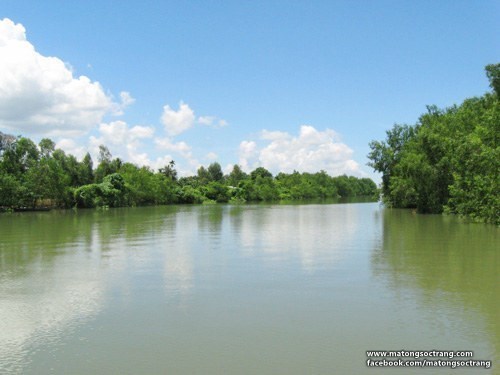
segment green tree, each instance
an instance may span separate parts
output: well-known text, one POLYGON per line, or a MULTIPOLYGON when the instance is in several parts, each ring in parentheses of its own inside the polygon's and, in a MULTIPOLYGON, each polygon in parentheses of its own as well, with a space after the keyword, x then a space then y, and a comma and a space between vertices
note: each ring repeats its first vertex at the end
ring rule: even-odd
POLYGON ((212 181, 219 182, 223 180, 223 174, 222 169, 219 163, 215 162, 210 164, 207 170, 210 177, 210 181, 212 181))
POLYGON ((15 143, 16 139, 14 136, 2 133, 1 131, 0 134, 0 157, 3 155, 4 151, 11 148, 14 143, 15 143))
POLYGON ((490 64, 485 67, 486 73, 487 76, 490 82, 490 86, 499 97, 500 95, 500 63, 495 63, 497 64, 490 64))
POLYGON ((202 190, 204 196, 209 199, 221 203, 228 202, 230 195, 228 187, 217 181, 212 181, 205 186, 202 190))
POLYGON ((55 150, 55 143, 51 140, 47 138, 44 138, 39 142, 40 154, 42 158, 48 158, 52 156, 52 154, 55 150))
POLYGON ((162 168, 159 169, 159 173, 163 174, 166 177, 172 180, 172 181, 176 181, 177 179, 177 172, 175 168, 175 161, 173 160, 171 160, 167 165, 162 168))
POLYGON ((500 64, 486 66, 486 73, 495 92, 486 94, 479 98, 466 99, 462 104, 441 110, 434 106, 427 107, 427 112, 421 116, 414 127, 405 129, 396 127, 387 134, 389 139, 385 142, 372 142, 369 157, 372 161, 370 165, 376 170, 382 173, 384 200, 395 207, 416 207, 421 213, 438 213, 444 210, 479 221, 483 221, 500 224, 500 206, 500 149, 498 138, 500 131, 500 103, 498 99, 498 89, 500 74, 500 64))
POLYGON ((104 181, 105 177, 111 174, 117 173, 122 165, 122 161, 118 158, 112 159, 112 155, 107 147, 103 145, 99 145, 99 154, 98 158, 99 164, 94 174, 95 180, 98 183, 104 181))
POLYGON ((200 166, 197 171, 197 175, 198 181, 200 184, 205 185, 209 182, 211 181, 211 176, 209 172, 205 167, 201 166, 200 166))
POLYGON ((239 165, 235 164, 233 168, 228 177, 227 181, 230 186, 232 186, 236 187, 239 183, 241 181, 249 177, 248 176, 244 171, 243 171, 239 165))
POLYGON ((262 167, 259 167, 250 173, 250 176, 252 180, 256 180, 258 177, 265 178, 272 178, 273 176, 271 172, 266 169, 262 167))
POLYGON ((24 174, 29 169, 37 164, 39 157, 39 152, 37 146, 29 138, 20 137, 7 149, 4 152, 2 158, 2 169, 8 173, 17 176, 24 174))
POLYGON ((78 174, 79 178, 79 185, 90 184, 93 180, 94 182, 93 162, 90 154, 87 152, 79 166, 79 170, 78 174))
POLYGON ((16 179, 13 175, 7 174, 0 170, 0 207, 14 207, 19 205, 19 197, 21 193, 21 186, 20 181, 16 179))
POLYGON ((372 161, 367 164, 377 171, 382 173, 382 192, 385 198, 390 197, 390 179, 393 174, 394 169, 400 160, 404 145, 415 135, 415 129, 406 125, 401 125, 395 124, 392 129, 386 132, 386 141, 371 141, 369 145, 371 151, 367 157, 372 161))

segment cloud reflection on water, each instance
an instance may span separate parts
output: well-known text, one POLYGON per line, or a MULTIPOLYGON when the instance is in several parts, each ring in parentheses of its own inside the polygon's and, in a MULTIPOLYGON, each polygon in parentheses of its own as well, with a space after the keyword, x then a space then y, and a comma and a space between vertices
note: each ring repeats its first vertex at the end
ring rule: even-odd
POLYGON ((244 208, 240 218, 234 221, 234 229, 236 240, 241 244, 241 251, 244 256, 255 256, 263 258, 267 262, 279 262, 298 258, 303 269, 308 272, 313 272, 319 267, 331 266, 340 261, 350 248, 350 244, 358 229, 358 223, 357 210, 348 205, 298 205, 296 206, 270 206, 264 207, 256 206, 244 208))
POLYGON ((106 212, 84 211, 73 214, 16 217, 17 225, 3 225, 0 235, 5 231, 4 241, 0 246, 0 372, 19 373, 28 365, 36 351, 64 342, 66 336, 116 302, 121 301, 121 308, 127 309, 137 303, 137 298, 158 298, 157 286, 163 284, 167 304, 185 306, 189 297, 202 286, 213 285, 227 279, 230 266, 243 264, 241 257, 253 257, 267 266, 276 267, 294 261, 308 274, 322 267, 332 267, 344 258, 346 251, 352 250, 352 239, 359 230, 357 212, 348 205, 338 205, 334 207, 326 205, 294 206, 246 206, 183 207, 118 210, 106 212))
POLYGON ((36 260, 25 266, 25 274, 20 277, 6 272, 1 272, 0 285, 0 373, 21 373, 33 349, 37 346, 56 342, 60 340, 77 325, 95 316, 101 309, 104 302, 103 275, 98 268, 99 260, 85 253, 83 247, 73 249, 74 253, 62 255, 49 267, 41 260, 36 260))

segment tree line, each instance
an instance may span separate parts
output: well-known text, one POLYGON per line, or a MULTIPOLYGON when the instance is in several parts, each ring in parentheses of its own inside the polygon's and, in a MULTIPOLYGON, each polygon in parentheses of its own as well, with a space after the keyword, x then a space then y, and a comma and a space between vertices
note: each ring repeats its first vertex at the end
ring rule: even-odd
POLYGON ((392 207, 412 208, 422 213, 450 213, 469 218, 475 221, 500 224, 500 148, 499 144, 500 126, 500 64, 486 65, 486 74, 493 90, 480 97, 475 97, 464 100, 462 104, 443 109, 432 106, 427 106, 427 113, 423 114, 413 126, 395 124, 387 133, 385 141, 372 141, 370 145, 371 151, 368 156, 371 161, 369 165, 382 174, 382 192, 385 203, 392 207))
POLYGON ((331 177, 324 171, 313 173, 280 173, 274 176, 266 168, 258 167, 250 173, 245 173, 238 165, 234 165, 231 172, 225 176, 219 163, 212 163, 207 167, 201 166, 194 176, 178 178, 174 160, 155 172, 148 166, 138 166, 113 157, 106 146, 100 145, 97 167, 88 152, 81 160, 57 148, 52 140, 45 138, 37 144, 25 137, 14 137, 0 132, 0 208, 7 209, 45 207, 72 208, 114 207, 187 203, 235 203, 268 201, 314 199, 377 195, 377 186, 371 179, 346 176, 331 177))

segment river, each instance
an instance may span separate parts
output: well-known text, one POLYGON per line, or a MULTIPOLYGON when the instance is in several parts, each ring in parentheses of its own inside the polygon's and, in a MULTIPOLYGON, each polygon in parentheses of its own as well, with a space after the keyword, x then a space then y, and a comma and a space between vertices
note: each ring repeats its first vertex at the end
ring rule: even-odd
POLYGON ((495 226, 465 223, 456 218, 437 215, 415 215, 411 211, 386 209, 377 203, 351 203, 347 204, 175 206, 4 214, 0 215, 0 374, 384 374, 390 372, 397 374, 494 374, 500 365, 500 229, 495 226), (367 367, 367 350, 420 350, 473 351, 473 360, 492 360, 493 368, 393 368, 367 367))

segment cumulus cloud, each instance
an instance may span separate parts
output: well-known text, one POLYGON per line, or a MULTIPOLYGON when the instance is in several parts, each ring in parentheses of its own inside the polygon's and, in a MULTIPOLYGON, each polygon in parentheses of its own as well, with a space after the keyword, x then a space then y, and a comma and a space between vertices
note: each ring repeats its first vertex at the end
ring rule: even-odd
POLYGON ((291 138, 291 137, 288 133, 279 131, 273 131, 263 130, 261 133, 261 139, 274 141, 278 140, 282 140, 291 138))
POLYGON ((214 128, 219 128, 224 127, 228 125, 227 121, 223 119, 220 119, 214 116, 200 116, 197 121, 199 124, 213 127, 214 128))
MULTIPOLYGON (((179 175, 184 175, 193 174, 193 167, 195 171, 200 165, 199 161, 193 156, 192 148, 185 141, 176 141, 175 137, 196 125, 208 126, 212 128, 219 128, 227 125, 226 121, 215 116, 201 116, 197 117, 189 105, 181 101, 177 110, 173 109, 168 104, 164 106, 161 121, 164 126, 167 137, 161 138, 156 138, 154 142, 158 149, 176 154, 184 158, 190 169, 179 170, 179 175)), ((205 157, 210 160, 215 160, 218 156, 214 153, 208 153, 205 157)), ((162 163, 164 158, 159 158, 156 162, 162 163)))
POLYGON ((130 106, 131 105, 135 102, 135 98, 132 97, 130 93, 126 91, 122 91, 121 93, 120 91, 120 103, 115 103, 114 105, 113 114, 117 116, 123 114, 126 107, 130 106))
POLYGON ((198 123, 202 125, 208 125, 208 126, 213 124, 215 120, 215 117, 213 116, 200 116, 198 119, 198 123))
POLYGON ((158 138, 154 140, 157 147, 163 150, 175 152, 181 155, 186 158, 190 158, 192 155, 191 151, 191 147, 184 141, 176 142, 169 138, 158 138))
POLYGON ((252 157, 255 153, 257 145, 254 141, 242 141, 239 148, 240 150, 240 156, 245 158, 252 157))
POLYGON ((181 101, 178 110, 171 108, 168 104, 164 106, 161 121, 164 126, 168 136, 176 136, 191 128, 196 124, 207 126, 214 128, 220 128, 228 125, 227 121, 214 116, 199 116, 197 119, 194 112, 189 106, 189 105, 181 101))
POLYGON ((218 156, 217 154, 213 152, 209 152, 206 156, 206 159, 211 160, 215 160, 219 157, 218 156))
POLYGON ((165 127, 166 132, 170 136, 174 136, 179 134, 187 130, 193 126, 195 122, 195 118, 194 111, 185 103, 181 102, 177 111, 173 110, 169 105, 165 105, 163 109, 163 113, 161 117, 161 121, 165 127))
MULTIPOLYGON (((178 170, 179 175, 182 176, 193 175, 196 170, 200 165, 199 161, 193 156, 192 148, 186 142, 182 141, 175 142, 175 141, 168 137, 163 138, 156 138, 154 142, 158 149, 172 153, 182 157, 184 159, 188 166, 187 168, 183 168, 179 163, 178 165, 179 169, 178 170)), ((168 160, 167 162, 172 159, 176 160, 176 158, 172 158, 169 154, 168 157, 160 158, 157 161, 154 165, 157 166, 165 166, 164 160, 168 160)))
POLYGON ((331 175, 347 174, 352 175, 362 175, 358 163, 352 159, 353 151, 346 145, 340 141, 337 134, 332 130, 319 131, 312 126, 302 125, 298 136, 293 136, 286 132, 270 131, 265 130, 261 132, 261 140, 268 142, 262 147, 258 148, 256 142, 250 141, 243 141, 240 145, 240 165, 247 171, 259 165, 275 173, 280 172, 290 173, 296 170, 303 172, 315 172, 324 170, 331 175))
POLYGON ((137 142, 139 139, 150 138, 153 136, 154 130, 152 127, 142 126, 137 125, 131 128, 123 121, 115 121, 113 122, 100 124, 99 131, 103 138, 103 141, 107 144, 114 144, 118 145, 127 144, 131 144, 137 142))
MULTIPOLYGON (((74 77, 71 68, 57 57, 42 56, 26 38, 26 30, 21 24, 17 24, 6 18, 0 21, 0 126, 13 130, 22 132, 42 134, 50 136, 69 136, 82 135, 101 122, 104 115, 115 110, 117 104, 104 91, 99 82, 93 82, 86 76, 74 77)), ((122 94, 122 105, 130 104, 131 98, 129 94, 122 94)))
POLYGON ((76 142, 74 141, 76 140, 65 138, 61 138, 56 144, 56 148, 65 151, 65 153, 72 155, 81 160, 87 152, 86 148, 76 142))
POLYGON ((254 159, 256 154, 257 154, 257 146, 256 142, 252 141, 242 141, 239 146, 239 164, 243 169, 248 171, 251 167, 249 163, 250 163, 250 161, 254 159))
POLYGON ((125 160, 136 164, 140 166, 147 165, 151 166, 153 164, 150 160, 148 154, 139 151, 142 145, 142 140, 152 138, 155 130, 151 127, 137 125, 130 128, 127 123, 123 121, 115 121, 113 122, 100 124, 99 129, 100 137, 91 136, 89 140, 89 148, 93 157, 96 158, 98 154, 98 147, 102 144, 109 148, 114 157, 119 157, 125 160))
POLYGON ((121 102, 123 106, 128 106, 134 103, 135 101, 135 99, 131 96, 129 92, 123 91, 120 93, 121 102))

